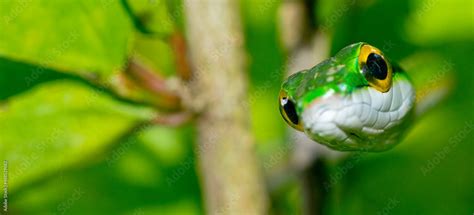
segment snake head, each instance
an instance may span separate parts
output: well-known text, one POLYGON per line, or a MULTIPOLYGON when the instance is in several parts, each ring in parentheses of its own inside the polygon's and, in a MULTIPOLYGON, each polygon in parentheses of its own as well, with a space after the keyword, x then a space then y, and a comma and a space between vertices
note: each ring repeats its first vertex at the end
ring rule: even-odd
POLYGON ((282 85, 279 98, 280 111, 285 121, 292 127, 307 134, 313 140, 337 150, 345 151, 354 150, 379 151, 387 150, 397 144, 410 122, 414 103, 414 90, 411 83, 406 74, 398 66, 394 66, 379 49, 365 43, 355 43, 344 48, 332 57, 307 70, 300 71, 288 77, 282 85))

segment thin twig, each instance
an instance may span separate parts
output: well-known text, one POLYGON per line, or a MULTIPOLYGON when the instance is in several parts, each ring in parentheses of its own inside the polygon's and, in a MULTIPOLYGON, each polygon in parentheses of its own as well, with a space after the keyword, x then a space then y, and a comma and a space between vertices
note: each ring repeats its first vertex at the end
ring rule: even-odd
POLYGON ((158 116, 154 119, 152 121, 153 124, 157 124, 169 126, 174 127, 180 126, 191 121, 192 120, 194 116, 192 113, 188 112, 176 112, 178 113, 173 113, 161 115, 158 116))
POLYGON ((188 81, 191 77, 191 70, 189 66, 189 62, 187 56, 187 50, 186 43, 183 36, 181 32, 177 31, 170 37, 170 41, 173 51, 175 60, 177 67, 177 73, 180 78, 185 81, 188 81))
POLYGON ((155 95, 160 96, 167 105, 173 107, 179 107, 180 103, 180 98, 177 94, 172 91, 168 89, 165 79, 156 72, 151 71, 150 69, 139 63, 137 59, 132 57, 129 61, 128 65, 127 72, 131 77, 137 81, 140 86, 148 90, 155 95))

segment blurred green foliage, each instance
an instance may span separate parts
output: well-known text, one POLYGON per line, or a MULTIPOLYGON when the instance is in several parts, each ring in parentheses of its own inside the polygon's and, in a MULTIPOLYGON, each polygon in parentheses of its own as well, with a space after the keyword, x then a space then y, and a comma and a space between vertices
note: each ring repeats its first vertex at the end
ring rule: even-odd
MULTIPOLYGON (((182 1, 115 1, 109 0, 76 2, 60 1, 23 1, 3 0, 0 4, 0 158, 9 160, 10 178, 10 210, 12 214, 43 214, 58 213, 81 214, 85 211, 96 214, 203 214, 203 209, 193 148, 194 130, 192 124, 176 128, 149 126, 145 123, 157 114, 145 92, 138 90, 128 94, 117 93, 117 78, 123 71, 127 58, 134 56, 165 77, 173 77, 177 71, 170 39, 177 32, 184 32, 182 1)), ((474 50, 474 27, 473 2, 469 0, 402 0, 398 1, 366 0, 320 0, 314 6, 314 21, 331 39, 331 55, 350 43, 364 41, 381 48, 392 60, 409 65, 413 77, 420 71, 429 76, 416 79, 420 86, 434 80, 455 76, 454 88, 449 98, 419 121, 404 142, 391 151, 377 154, 355 153, 340 161, 329 162, 324 207, 325 214, 472 214, 474 197, 473 120, 473 97, 472 54, 474 50)), ((247 104, 251 111, 252 131, 255 137, 259 159, 263 163, 273 162, 277 153, 275 168, 285 163, 290 151, 286 126, 281 118, 276 104, 281 81, 285 76, 286 51, 281 46, 277 27, 279 0, 243 0, 241 4, 250 84, 247 104)), ((273 214, 300 214, 302 210, 302 189, 297 178, 292 178, 270 193, 273 214)))
POLYGON ((110 144, 139 122, 153 117, 154 113, 151 109, 133 106, 119 102, 98 92, 93 91, 85 86, 71 81, 63 81, 61 82, 52 82, 34 88, 30 91, 18 96, 3 107, 0 117, 0 133, 2 143, 0 147, 0 156, 9 161, 12 168, 10 176, 11 180, 9 188, 13 191, 20 185, 32 180, 63 168, 74 163, 81 162, 100 151, 104 150, 110 144))
POLYGON ((55 176, 23 188, 11 196, 11 212, 25 214, 48 214, 52 213, 81 214, 85 212, 96 214, 201 214, 202 206, 197 178, 194 168, 195 163, 192 148, 192 128, 188 126, 178 130, 159 126, 150 126, 133 135, 120 139, 117 145, 85 165, 77 165, 73 168, 58 172, 55 176), (75 192, 80 194, 74 196, 75 192))
POLYGON ((117 69, 123 64, 129 51, 132 37, 132 25, 129 18, 122 8, 121 4, 116 1, 86 1, 82 2, 54 1, 16 1, 9 0, 1 2, 0 13, 3 19, 0 25, 3 32, 0 36, 0 55, 8 58, 20 60, 41 66, 81 75, 96 75, 104 79, 117 69))

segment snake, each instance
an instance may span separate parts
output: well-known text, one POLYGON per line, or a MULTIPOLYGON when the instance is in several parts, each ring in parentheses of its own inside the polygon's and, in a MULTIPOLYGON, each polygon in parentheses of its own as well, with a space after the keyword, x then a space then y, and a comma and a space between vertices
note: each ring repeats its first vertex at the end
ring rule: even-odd
POLYGON ((379 49, 365 42, 360 42, 346 46, 334 55, 311 68, 297 72, 285 79, 281 86, 278 100, 280 113, 288 125, 297 130, 303 132, 311 139, 318 143, 338 151, 367 151, 376 152, 389 150, 401 142, 412 122, 414 117, 415 97, 415 89, 408 75, 397 63, 393 62, 379 49))

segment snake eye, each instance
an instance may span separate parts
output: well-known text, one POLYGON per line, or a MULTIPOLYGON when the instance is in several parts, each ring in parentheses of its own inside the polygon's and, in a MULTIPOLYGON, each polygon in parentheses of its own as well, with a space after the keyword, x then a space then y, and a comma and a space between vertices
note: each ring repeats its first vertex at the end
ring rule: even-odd
POLYGON ((290 100, 285 92, 281 91, 280 93, 279 100, 280 112, 285 121, 292 127, 298 130, 303 131, 303 127, 301 121, 298 116, 296 111, 296 107, 294 102, 290 100))
POLYGON ((392 69, 389 63, 384 57, 380 50, 372 46, 368 45, 362 45, 359 56, 359 67, 363 75, 364 75, 370 86, 374 87, 377 90, 381 92, 386 92, 390 89, 392 81, 392 69))

